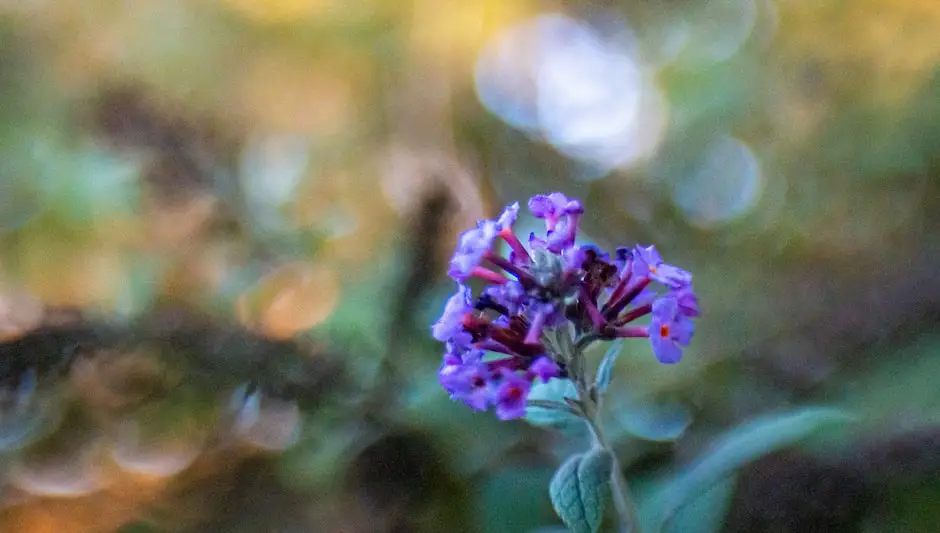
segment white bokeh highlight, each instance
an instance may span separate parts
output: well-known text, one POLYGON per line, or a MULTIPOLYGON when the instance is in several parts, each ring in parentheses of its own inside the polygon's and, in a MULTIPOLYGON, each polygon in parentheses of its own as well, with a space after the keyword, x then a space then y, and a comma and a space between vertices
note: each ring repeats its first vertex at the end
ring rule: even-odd
POLYGON ((653 154, 665 127, 665 103, 652 81, 651 73, 639 59, 629 29, 622 24, 616 32, 600 33, 585 22, 561 14, 546 14, 506 30, 483 50, 476 67, 476 90, 484 106, 507 123, 549 144, 568 157, 606 170, 631 166, 653 154))
POLYGON ((722 136, 711 143, 690 173, 676 182, 673 188, 673 200, 691 223, 701 227, 711 227, 729 222, 750 212, 761 198, 764 187, 764 180, 758 159, 750 147, 739 140, 729 136, 722 136))

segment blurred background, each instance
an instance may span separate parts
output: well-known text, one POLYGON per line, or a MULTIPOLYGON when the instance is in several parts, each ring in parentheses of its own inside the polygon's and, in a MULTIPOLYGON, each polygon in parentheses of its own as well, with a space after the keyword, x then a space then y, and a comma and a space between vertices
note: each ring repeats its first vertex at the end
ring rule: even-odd
POLYGON ((671 532, 936 532, 940 515, 940 4, 933 0, 711 0, 413 0, 168 0, 56 2, 48 0, 0 0, 0 532, 563 532, 546 489, 554 468, 584 438, 517 421, 506 424, 450 401, 435 379, 442 347, 428 335, 454 285, 444 274, 459 231, 533 194, 558 190, 586 202, 585 237, 603 247, 655 243, 667 261, 692 270, 704 313, 682 364, 663 368, 642 343, 619 359, 608 422, 639 499, 692 464, 716 437, 757 416, 814 404, 843 408, 857 417, 853 424, 771 449, 679 513, 671 532))

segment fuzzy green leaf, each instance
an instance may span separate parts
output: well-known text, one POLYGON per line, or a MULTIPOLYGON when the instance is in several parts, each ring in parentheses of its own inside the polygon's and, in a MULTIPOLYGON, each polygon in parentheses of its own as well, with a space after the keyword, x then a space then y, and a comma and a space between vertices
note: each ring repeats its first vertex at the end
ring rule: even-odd
POLYGON ((623 406, 615 415, 624 432, 635 438, 651 441, 673 441, 679 438, 691 423, 691 416, 687 409, 679 405, 673 404, 656 405, 648 402, 648 404, 631 404, 623 406))
POLYGON ((599 395, 605 393, 612 379, 613 370, 615 363, 621 352, 623 343, 621 339, 617 339, 611 343, 600 363, 596 374, 594 387, 599 395))
POLYGON ((567 527, 575 533, 590 532, 584 513, 577 473, 578 467, 583 457, 580 453, 568 458, 558 469, 552 477, 549 487, 550 498, 556 512, 567 527))
POLYGON ((578 480, 585 519, 592 533, 598 531, 603 520, 603 513, 608 493, 613 462, 610 453, 600 448, 595 448, 584 455, 578 467, 578 480))
POLYGON ((549 488, 551 500, 556 512, 572 533, 596 533, 601 528, 612 466, 612 458, 606 450, 594 449, 585 454, 574 455, 564 462, 553 477, 549 488))
POLYGON ((535 425, 561 428, 579 422, 578 416, 566 402, 565 398, 573 398, 577 396, 577 392, 570 380, 553 379, 546 383, 539 383, 533 386, 528 398, 529 402, 526 411, 525 420, 535 425), (558 404, 554 407, 548 407, 553 404, 558 404))

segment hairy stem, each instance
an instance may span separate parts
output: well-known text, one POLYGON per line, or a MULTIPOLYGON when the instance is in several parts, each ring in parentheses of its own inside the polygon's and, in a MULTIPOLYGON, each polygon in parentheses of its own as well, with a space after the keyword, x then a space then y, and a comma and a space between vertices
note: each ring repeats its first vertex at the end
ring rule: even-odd
POLYGON ((577 338, 574 344, 574 349, 578 351, 578 353, 583 353, 588 346, 594 342, 601 339, 600 335, 596 333, 587 333, 577 338))
MULTIPOLYGON (((582 371, 575 379, 580 401, 584 412, 583 416, 591 431, 597 445, 605 450, 610 454, 613 463, 611 478, 612 495, 620 524, 618 531, 622 533, 640 533, 640 529, 636 507, 629 490, 629 486, 622 472, 617 456, 604 435, 599 418, 599 399, 592 397, 589 386, 582 371)), ((583 361, 583 352, 575 355, 576 359, 583 361)))

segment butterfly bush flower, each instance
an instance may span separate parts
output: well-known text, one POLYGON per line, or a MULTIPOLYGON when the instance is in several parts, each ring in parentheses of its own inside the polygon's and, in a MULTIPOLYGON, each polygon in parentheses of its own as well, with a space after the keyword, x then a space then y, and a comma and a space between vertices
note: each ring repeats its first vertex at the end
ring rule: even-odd
POLYGON ((610 254, 597 247, 577 244, 579 225, 584 212, 581 202, 559 192, 531 197, 527 204, 532 216, 545 222, 544 235, 529 234, 526 247, 512 230, 519 211, 519 203, 509 205, 496 220, 483 220, 460 236, 448 273, 457 283, 457 291, 448 301, 439 320, 432 327, 433 338, 448 344, 439 373, 440 383, 453 399, 462 401, 475 410, 493 409, 501 420, 524 416, 527 398, 533 382, 568 377, 571 345, 620 338, 647 338, 654 356, 664 364, 678 363, 695 330, 692 319, 700 315, 689 272, 664 262, 654 246, 619 247, 610 254), (509 247, 505 256, 495 251, 500 241, 509 247), (484 284, 475 296, 470 287, 471 282, 484 284), (648 316, 647 326, 636 323, 648 316))

